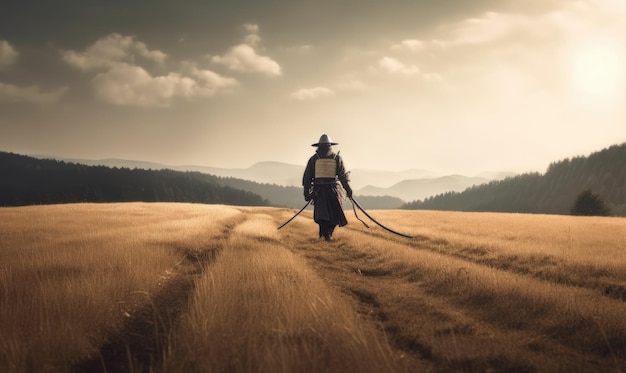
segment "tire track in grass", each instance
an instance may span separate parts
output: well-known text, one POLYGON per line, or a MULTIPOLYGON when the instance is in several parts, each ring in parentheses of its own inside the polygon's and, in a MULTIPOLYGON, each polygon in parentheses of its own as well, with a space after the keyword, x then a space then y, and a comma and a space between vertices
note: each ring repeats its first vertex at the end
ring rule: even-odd
POLYGON ((161 365, 162 358, 167 350, 171 335, 177 326, 182 313, 187 310, 189 300, 195 286, 196 281, 210 264, 215 260, 222 250, 223 244, 230 236, 235 227, 245 221, 247 215, 241 214, 225 221, 223 229, 219 235, 210 240, 211 245, 203 249, 186 249, 181 260, 163 279, 162 289, 156 294, 146 294, 149 298, 146 305, 133 314, 127 321, 121 332, 111 337, 108 342, 101 347, 96 357, 77 363, 72 370, 77 373, 110 372, 152 372, 161 365))

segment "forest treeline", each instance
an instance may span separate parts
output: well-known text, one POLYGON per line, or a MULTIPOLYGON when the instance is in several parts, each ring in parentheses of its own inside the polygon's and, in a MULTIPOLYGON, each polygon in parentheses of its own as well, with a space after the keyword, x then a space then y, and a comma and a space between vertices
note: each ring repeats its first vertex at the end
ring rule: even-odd
POLYGON ((268 206, 270 202, 255 193, 238 189, 219 183, 217 177, 197 172, 184 172, 168 170, 151 170, 108 167, 102 166, 90 166, 47 159, 41 159, 0 151, 0 206, 13 206, 39 204, 85 202, 121 202, 134 201, 157 202, 184 202, 256 206, 268 206))
MULTIPOLYGON (((157 202, 186 202, 256 206, 270 206, 299 208, 305 203, 301 187, 261 183, 229 177, 223 177, 197 172, 172 171, 167 169, 157 170, 133 169, 102 166, 95 166, 48 159, 41 159, 0 151, 0 206, 12 206, 42 204, 83 202, 121 202, 134 201, 157 202)), ((359 198, 363 205, 373 209, 398 208, 403 204, 399 198, 386 196, 378 197, 363 196, 359 198)))
POLYGON ((299 188, 291 186, 284 186, 273 184, 261 183, 230 177, 224 177, 205 174, 206 176, 212 179, 218 184, 234 188, 251 192, 259 195, 270 202, 273 206, 297 208, 304 204, 302 188, 299 188))
POLYGON ((405 204, 402 208, 409 209, 505 212, 564 214, 569 214, 579 194, 586 190, 591 190, 602 198, 614 215, 626 216, 626 143, 615 145, 587 156, 580 156, 551 163, 545 173, 528 173, 471 187, 462 192, 449 192, 405 204))

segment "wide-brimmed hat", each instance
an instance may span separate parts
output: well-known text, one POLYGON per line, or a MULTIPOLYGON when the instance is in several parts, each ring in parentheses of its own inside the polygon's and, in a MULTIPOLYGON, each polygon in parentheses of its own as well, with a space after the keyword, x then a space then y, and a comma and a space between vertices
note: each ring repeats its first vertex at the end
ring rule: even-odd
POLYGON ((319 146, 324 144, 333 145, 338 145, 338 143, 332 142, 332 141, 328 135, 324 134, 320 137, 318 143, 315 143, 311 145, 314 146, 319 146))

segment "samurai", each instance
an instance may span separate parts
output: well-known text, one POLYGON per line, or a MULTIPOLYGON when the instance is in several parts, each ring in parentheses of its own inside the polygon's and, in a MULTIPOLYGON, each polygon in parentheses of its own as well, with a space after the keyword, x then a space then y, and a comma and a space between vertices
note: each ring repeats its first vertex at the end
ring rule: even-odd
POLYGON ((333 151, 332 146, 339 144, 332 141, 328 135, 323 134, 317 143, 312 144, 316 149, 315 154, 309 158, 303 177, 304 199, 313 203, 314 207, 314 220, 319 226, 319 238, 328 241, 332 241, 334 231, 337 226, 344 226, 348 223, 342 207, 343 193, 350 199, 352 198, 352 190, 349 184, 349 176, 345 169, 341 156, 333 151))

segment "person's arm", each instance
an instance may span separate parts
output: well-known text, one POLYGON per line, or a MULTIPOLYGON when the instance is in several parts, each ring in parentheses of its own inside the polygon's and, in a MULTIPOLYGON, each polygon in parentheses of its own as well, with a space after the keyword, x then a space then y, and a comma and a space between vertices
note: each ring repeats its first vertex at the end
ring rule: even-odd
POLYGON ((309 201, 311 198, 311 185, 314 179, 314 159, 313 157, 308 160, 303 177, 302 183, 304 191, 303 192, 305 201, 309 201))
POLYGON ((337 156, 337 175, 340 182, 342 186, 346 192, 348 198, 352 198, 352 189, 350 185, 349 174, 345 169, 342 158, 338 155, 337 156))

